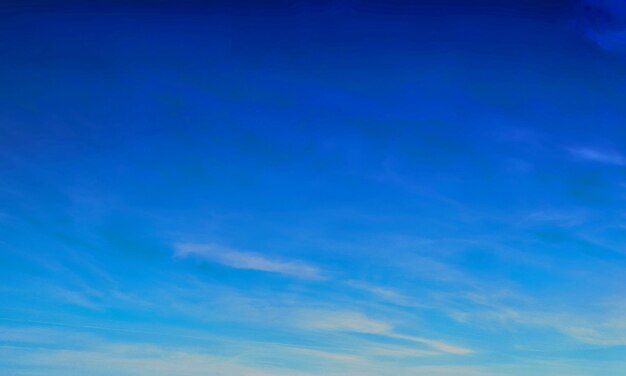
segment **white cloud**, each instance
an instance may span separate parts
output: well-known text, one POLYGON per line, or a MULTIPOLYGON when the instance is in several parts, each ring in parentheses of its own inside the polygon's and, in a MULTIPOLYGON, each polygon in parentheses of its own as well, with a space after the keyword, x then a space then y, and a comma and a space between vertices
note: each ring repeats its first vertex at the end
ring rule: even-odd
MULTIPOLYGON (((87 350, 59 350, 37 351, 26 354, 20 354, 21 360, 37 368, 45 367, 46 371, 41 374, 50 375, 100 375, 104 376, 113 375, 181 375, 196 376, 209 374, 227 376, 238 376, 242 375, 259 376, 292 375, 310 375, 299 371, 266 367, 262 368, 244 364, 238 361, 196 352, 170 350, 152 346, 138 345, 127 345, 98 348, 87 350)), ((27 374, 32 375, 40 374, 29 369, 27 374)))
POLYGON ((408 298, 399 292, 393 289, 379 286, 359 281, 348 281, 347 285, 353 288, 364 291, 373 295, 381 299, 395 304, 402 305, 411 305, 408 298))
MULTIPOLYGON (((538 306, 535 300, 531 306, 527 305, 517 307, 503 302, 494 302, 482 304, 483 308, 450 310, 448 316, 458 321, 466 323, 472 322, 493 328, 498 326, 507 327, 515 325, 538 328, 549 329, 559 333, 578 344, 607 347, 618 346, 626 346, 626 304, 621 303, 622 297, 614 297, 615 302, 603 303, 587 299, 585 309, 581 309, 577 306, 573 307, 562 307, 558 310, 549 310, 546 305, 538 306)), ((550 341, 548 348, 555 349, 558 345, 550 341)))
POLYGON ((300 325, 308 329, 358 333, 379 335, 387 338, 396 339, 422 344, 443 353, 458 355, 466 355, 474 353, 472 350, 443 342, 426 338, 400 334, 396 332, 391 324, 373 319, 357 312, 347 312, 325 311, 312 310, 303 312, 300 317, 300 325))
POLYGON ((352 363, 362 361, 361 357, 357 355, 336 352, 322 351, 313 349, 299 348, 291 347, 289 351, 300 354, 319 358, 335 362, 343 362, 352 363))
POLYGON ((624 318, 624 312, 605 312, 601 314, 589 315, 578 315, 574 313, 567 313, 543 315, 535 319, 537 324, 551 327, 557 330, 581 343, 596 346, 626 346, 626 321, 624 318))
POLYGON ((579 212, 571 212, 547 209, 529 212, 522 221, 527 224, 548 223, 564 227, 570 227, 578 225, 585 221, 585 216, 579 212))
POLYGON ((424 344, 432 348, 440 351, 445 353, 457 355, 466 355, 474 353, 472 350, 465 348, 445 343, 445 342, 419 337, 403 335, 393 333, 388 336, 393 338, 397 338, 419 343, 424 344))
POLYGON ((594 148, 582 147, 571 147, 566 149, 574 156, 580 159, 592 161, 609 164, 619 165, 621 166, 626 165, 626 158, 618 152, 611 150, 603 150, 594 148))
POLYGON ((475 366, 417 366, 409 367, 389 362, 376 362, 366 359, 357 360, 342 367, 336 366, 329 368, 318 362, 313 363, 318 369, 308 371, 282 367, 269 363, 256 363, 242 356, 223 357, 196 351, 169 348, 143 344, 118 344, 110 343, 84 349, 60 350, 40 348, 36 349, 12 348, 4 348, 0 356, 0 361, 9 358, 21 366, 8 369, 11 375, 37 376, 41 375, 54 376, 94 375, 99 376, 122 375, 174 375, 197 376, 215 375, 224 376, 321 376, 347 376, 352 375, 375 376, 391 374, 400 376, 419 375, 462 376, 491 376, 503 373, 488 373, 475 366))
POLYGON ((439 355, 440 353, 434 351, 417 349, 409 348, 401 346, 377 346, 371 348, 367 351, 368 355, 394 358, 417 357, 439 355))
POLYGON ((346 332, 350 332, 385 335, 392 331, 392 326, 386 323, 369 318, 361 313, 353 312, 346 312, 324 311, 312 310, 304 312, 300 315, 300 324, 308 329, 321 330, 328 330, 346 332))
POLYGON ((315 266, 301 261, 293 260, 286 260, 270 257, 256 253, 240 251, 212 244, 193 244, 185 243, 175 245, 175 255, 178 257, 191 257, 198 258, 217 263, 233 268, 240 269, 254 270, 285 275, 291 277, 312 280, 324 279, 325 277, 321 270, 315 266))

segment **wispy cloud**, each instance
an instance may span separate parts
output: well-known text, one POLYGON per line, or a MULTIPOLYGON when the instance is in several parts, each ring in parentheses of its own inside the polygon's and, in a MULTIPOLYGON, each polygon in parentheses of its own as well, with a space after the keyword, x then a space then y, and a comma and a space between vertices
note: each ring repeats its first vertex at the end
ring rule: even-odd
MULTIPOLYGON (((181 336, 203 343, 220 344, 222 350, 218 353, 201 351, 199 347, 141 341, 142 342, 126 341, 108 337, 107 331, 96 331, 73 327, 59 327, 55 329, 36 327, 9 328, 0 326, 0 340, 2 344, 0 354, 0 368, 7 365, 9 373, 17 375, 58 375, 91 374, 106 376, 113 374, 190 375, 205 375, 207 371, 224 376, 247 375, 304 375, 308 376, 329 375, 341 376, 350 375, 381 375, 386 370, 398 375, 415 375, 413 368, 410 363, 402 363, 400 359, 442 354, 437 352, 387 344, 374 346, 320 347, 284 343, 237 341, 221 337, 181 336), (20 373, 24 363, 46 371, 39 373, 33 369, 20 373), (43 346, 51 343, 60 344, 62 348, 43 346)), ((445 376, 457 375, 459 373, 450 373, 445 376)), ((173 335, 182 334, 174 330, 173 335)))
POLYGON ((395 358, 401 358, 418 357, 438 355, 439 353, 435 351, 418 349, 409 348, 401 346, 384 346, 378 345, 367 350, 367 355, 384 357, 395 358))
POLYGON ((617 165, 621 166, 626 165, 626 157, 615 151, 614 150, 585 147, 570 147, 566 149, 575 157, 584 160, 592 161, 602 163, 617 165))
MULTIPOLYGON (((578 344, 607 347, 618 346, 626 346, 626 305, 621 303, 622 299, 615 296, 612 301, 601 303, 588 300, 586 304, 586 309, 582 310, 563 307, 557 310, 550 310, 543 306, 531 305, 517 306, 500 301, 484 302, 481 306, 470 309, 466 307, 461 311, 449 312, 450 317, 461 322, 469 322, 480 323, 491 328, 499 326, 506 327, 516 326, 549 329, 556 331, 578 344)), ((557 344, 551 342, 545 346, 551 349, 556 348, 557 344)))
POLYGON ((475 353, 472 350, 440 341, 421 337, 406 335, 398 333, 391 324, 368 317, 362 313, 354 312, 320 311, 312 310, 303 312, 300 319, 301 326, 308 329, 358 333, 378 335, 384 337, 417 343, 427 346, 442 353, 458 355, 465 355, 475 353))
POLYGON ((411 305, 408 298, 401 293, 391 288, 379 286, 360 281, 348 281, 347 285, 351 287, 368 293, 382 300, 392 303, 400 305, 411 305))
POLYGON ((309 310, 311 311, 306 311, 301 314, 301 325, 309 329, 364 333, 369 334, 388 334, 393 330, 392 326, 384 322, 372 319, 361 313, 355 312, 309 310))
POLYGON ((565 211, 549 209, 541 209, 528 213, 521 221, 522 224, 545 224, 547 223, 563 227, 570 227, 578 225, 585 221, 585 217, 583 213, 579 212, 565 211))
MULTIPOLYGON (((120 345, 114 344, 86 350, 63 350, 35 351, 25 354, 16 350, 14 355, 23 361, 47 369, 43 374, 50 375, 86 374, 107 375, 117 374, 186 375, 206 375, 208 369, 213 374, 228 376, 245 375, 258 376, 291 375, 310 375, 310 373, 300 372, 296 370, 248 365, 235 358, 230 359, 197 352, 176 350, 147 345, 135 344, 120 345)), ((40 373, 29 371, 29 375, 37 375, 40 373)))
POLYGON ((423 344, 440 351, 445 353, 457 355, 466 355, 474 353, 472 350, 458 346, 452 345, 441 341, 425 338, 413 336, 403 335, 395 333, 391 333, 387 336, 394 338, 401 339, 409 341, 423 344))
MULTIPOLYGON (((350 357, 338 359, 330 354, 320 354, 316 351, 295 351, 304 356, 300 359, 311 366, 304 370, 277 363, 250 360, 243 354, 232 356, 219 356, 190 349, 173 348, 137 343, 120 343, 106 342, 86 349, 49 349, 41 348, 25 350, 19 347, 3 348, 0 360, 12 358, 22 364, 26 363, 34 367, 25 371, 20 367, 9 367, 10 375, 54 375, 73 375, 86 374, 103 376, 116 375, 186 375, 191 376, 213 374, 224 376, 314 376, 327 375, 336 376, 357 375, 372 376, 386 374, 392 374, 401 376, 418 375, 463 376, 492 376, 498 373, 489 373, 475 366, 404 366, 389 362, 377 362, 372 360, 350 357), (328 368, 319 360, 327 360, 346 363, 343 367, 328 368), (319 359, 311 362, 310 355, 319 359)), ((255 349, 255 353, 268 353, 260 349, 255 349)))
POLYGON ((175 255, 178 257, 190 257, 197 258, 221 264, 232 268, 262 271, 270 273, 274 273, 297 278, 312 280, 316 280, 325 279, 325 275, 318 267, 302 261, 294 260, 286 260, 268 256, 257 253, 240 251, 213 244, 196 244, 185 243, 175 245, 175 255))

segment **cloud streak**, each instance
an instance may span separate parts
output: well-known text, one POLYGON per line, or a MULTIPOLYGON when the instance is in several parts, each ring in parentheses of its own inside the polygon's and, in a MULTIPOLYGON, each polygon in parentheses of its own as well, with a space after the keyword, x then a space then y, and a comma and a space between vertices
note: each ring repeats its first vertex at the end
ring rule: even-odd
MULTIPOLYGON (((432 339, 401 334, 395 331, 394 326, 388 323, 370 318, 363 314, 356 312, 314 311, 306 311, 301 318, 301 325, 307 329, 357 333, 377 335, 392 339, 396 339, 425 345, 442 353, 457 355, 468 355, 474 353, 473 350, 432 339)), ((411 349, 414 351, 419 351, 422 355, 435 353, 411 349)))
POLYGON ((270 273, 274 273, 290 277, 309 280, 322 280, 326 278, 324 274, 318 267, 302 261, 294 260, 286 260, 278 258, 272 258, 257 253, 240 251, 213 244, 200 244, 184 243, 175 245, 175 256, 183 258, 194 258, 213 262, 237 269, 254 270, 270 273))
POLYGON ((357 281, 348 281, 347 285, 358 290, 364 291, 373 296, 380 299, 394 304, 401 305, 411 305, 408 298, 399 292, 394 289, 379 286, 370 284, 365 282, 357 281))
POLYGON ((571 147, 567 149, 574 157, 579 159, 602 163, 622 166, 626 165, 626 157, 612 150, 603 150, 594 148, 584 147, 571 147))

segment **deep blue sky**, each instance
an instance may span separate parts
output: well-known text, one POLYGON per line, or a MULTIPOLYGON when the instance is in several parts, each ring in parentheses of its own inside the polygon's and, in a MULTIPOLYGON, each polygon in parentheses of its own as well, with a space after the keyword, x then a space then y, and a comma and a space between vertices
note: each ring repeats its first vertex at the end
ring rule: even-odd
POLYGON ((626 6, 617 0, 561 1, 352 1, 216 2, 1 2, 0 12, 0 373, 12 375, 367 375, 512 376, 541 375, 601 376, 621 374, 626 368, 626 72, 626 6))

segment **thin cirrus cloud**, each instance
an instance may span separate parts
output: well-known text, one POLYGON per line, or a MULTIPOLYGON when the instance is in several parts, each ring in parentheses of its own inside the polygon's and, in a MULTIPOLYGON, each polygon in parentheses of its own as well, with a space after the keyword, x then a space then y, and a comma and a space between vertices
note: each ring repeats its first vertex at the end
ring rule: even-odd
POLYGON ((613 150, 605 149, 604 150, 595 148, 585 147, 571 147, 567 149, 574 157, 579 159, 602 163, 615 165, 622 166, 626 165, 626 157, 617 152, 613 150))
POLYGON ((278 274, 291 277, 309 280, 321 280, 326 278, 321 269, 315 266, 305 262, 297 260, 288 260, 277 258, 271 258, 267 256, 256 253, 237 250, 213 244, 182 243, 175 245, 175 254, 177 257, 190 258, 195 258, 217 263, 223 265, 236 269, 253 270, 278 274))
POLYGON ((303 312, 300 316, 300 326, 306 329, 315 330, 347 332, 376 335, 388 338, 417 343, 428 347, 441 353, 456 355, 467 355, 475 353, 470 349, 427 338, 401 334, 395 331, 394 326, 388 323, 373 319, 359 312, 327 311, 322 311, 312 310, 303 312))
POLYGON ((422 344, 426 345, 436 350, 440 351, 444 353, 456 355, 468 355, 474 353, 474 351, 470 349, 454 345, 449 344, 441 341, 424 338, 420 337, 403 335, 395 333, 390 333, 388 337, 405 340, 422 344))
POLYGON ((366 292, 382 300, 399 305, 411 305, 408 298, 399 292, 394 289, 379 286, 370 284, 365 282, 351 280, 346 283, 349 287, 366 292))
POLYGON ((371 334, 384 335, 392 332, 393 328, 390 324, 372 319, 358 312, 344 312, 311 310, 300 313, 300 322, 301 326, 308 329, 319 330, 362 333, 367 334, 371 334))

